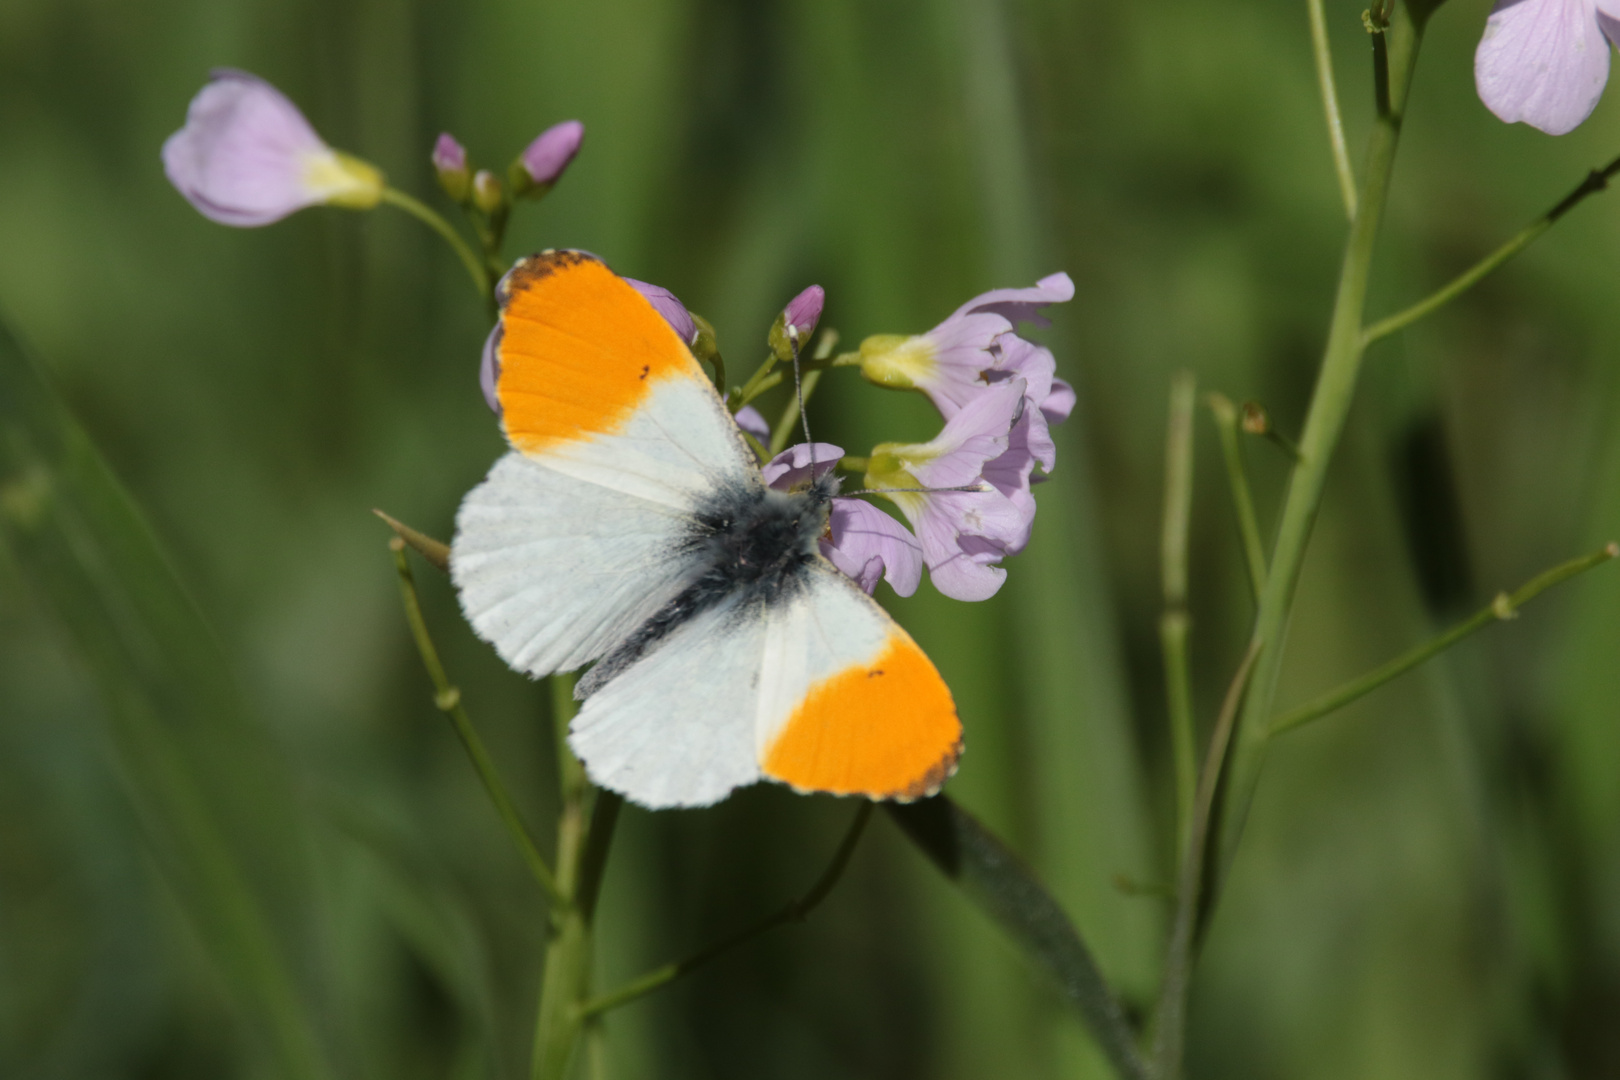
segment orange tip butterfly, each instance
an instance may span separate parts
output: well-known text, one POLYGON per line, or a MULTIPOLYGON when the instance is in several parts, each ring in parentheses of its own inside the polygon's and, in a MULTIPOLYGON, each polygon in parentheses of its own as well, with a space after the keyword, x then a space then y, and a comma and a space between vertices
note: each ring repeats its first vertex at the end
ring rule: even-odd
POLYGON ((513 667, 537 678, 594 664, 575 689, 581 704, 568 740, 594 782, 649 808, 705 806, 765 777, 804 791, 903 801, 932 795, 954 771, 962 747, 961 728, 949 689, 920 647, 868 595, 818 553, 834 481, 790 493, 768 489, 753 453, 687 345, 643 296, 592 255, 552 250, 520 261, 500 284, 496 391, 510 450, 458 510, 450 569, 470 625, 513 667))

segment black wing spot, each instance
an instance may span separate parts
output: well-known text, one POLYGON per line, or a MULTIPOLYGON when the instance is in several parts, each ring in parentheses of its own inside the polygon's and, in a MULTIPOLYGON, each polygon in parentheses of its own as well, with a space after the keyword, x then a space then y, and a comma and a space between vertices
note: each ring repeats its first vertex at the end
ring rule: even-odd
POLYGON ((871 678, 884 675, 884 671, 881 669, 873 669, 868 671, 867 677, 871 678))
POLYGON ((650 365, 643 365, 639 379, 644 380, 647 378, 650 371, 650 365))

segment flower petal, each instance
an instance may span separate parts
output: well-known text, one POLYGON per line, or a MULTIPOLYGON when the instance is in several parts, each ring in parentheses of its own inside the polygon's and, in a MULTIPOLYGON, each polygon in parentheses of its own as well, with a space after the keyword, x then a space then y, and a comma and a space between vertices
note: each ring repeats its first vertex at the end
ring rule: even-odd
POLYGON ((920 583, 923 566, 923 555, 920 543, 902 524, 875 506, 857 498, 834 498, 829 511, 829 537, 820 541, 820 552, 841 571, 853 579, 869 594, 873 592, 880 577, 886 577, 899 596, 912 596, 920 583))
POLYGON ((806 443, 789 447, 762 467, 761 472, 768 486, 786 491, 820 478, 836 467, 844 453, 841 447, 826 443, 806 443))
POLYGON ((1490 16, 1475 56, 1476 86, 1481 100, 1504 122, 1524 122, 1549 134, 1560 135, 1575 129, 1593 111, 1606 82, 1610 66, 1609 42, 1599 24, 1595 0, 1498 0, 1490 16))
POLYGON ((683 341, 690 345, 696 340, 697 328, 689 312, 678 298, 666 288, 630 278, 623 279, 642 294, 676 331, 683 341))
POLYGON ((497 390, 501 369, 498 348, 501 337, 501 325, 498 321, 487 336, 482 351, 479 380, 482 391, 488 406, 498 417, 502 415, 502 410, 499 400, 497 390))
POLYGON ((913 447, 890 447, 922 486, 932 488, 960 487, 974 483, 980 476, 985 463, 1002 455, 1007 449, 1010 430, 1023 408, 1025 385, 1021 379, 1013 378, 984 389, 946 423, 939 435, 928 443, 913 447))
POLYGON ((1020 322, 1029 322, 1042 327, 1050 325, 1049 321, 1038 312, 1049 304, 1071 301, 1075 291, 1072 281, 1066 273, 1059 272, 1040 279, 1034 287, 993 290, 974 298, 957 310, 957 315, 972 313, 991 313, 1000 315, 1014 326, 1020 322))
POLYGON ((753 405, 746 405, 736 412, 734 418, 739 428, 750 434, 763 443, 768 443, 771 435, 770 425, 759 411, 753 405))

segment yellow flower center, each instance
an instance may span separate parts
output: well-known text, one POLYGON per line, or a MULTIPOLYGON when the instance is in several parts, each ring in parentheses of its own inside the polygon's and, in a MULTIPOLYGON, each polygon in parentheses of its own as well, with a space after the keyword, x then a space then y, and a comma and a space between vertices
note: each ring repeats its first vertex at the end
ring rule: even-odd
POLYGON ((310 154, 304 162, 304 182, 322 203, 353 209, 372 209, 380 202, 384 185, 383 175, 375 166, 351 155, 330 149, 310 154))
POLYGON ((861 370, 864 377, 878 385, 898 389, 913 389, 933 375, 937 364, 936 349, 927 337, 890 334, 868 336, 860 345, 861 370))

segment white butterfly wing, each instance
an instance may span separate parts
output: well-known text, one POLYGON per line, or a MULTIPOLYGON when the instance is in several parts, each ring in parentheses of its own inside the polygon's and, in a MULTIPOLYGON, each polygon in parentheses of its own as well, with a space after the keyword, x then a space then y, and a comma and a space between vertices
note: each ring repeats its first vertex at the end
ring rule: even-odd
POLYGON ((960 726, 948 689, 924 654, 876 603, 830 565, 818 560, 782 601, 768 605, 734 598, 682 625, 586 700, 571 728, 570 744, 594 781, 650 808, 707 805, 764 776, 806 791, 906 800, 930 794, 953 772, 961 747, 960 726))
POLYGON ((595 659, 676 595, 701 570, 686 547, 703 497, 725 486, 761 484, 734 423, 683 342, 643 297, 594 258, 571 252, 550 252, 522 262, 503 284, 498 392, 506 432, 514 448, 462 502, 450 564, 468 622, 511 665, 536 677, 576 668, 595 659))

